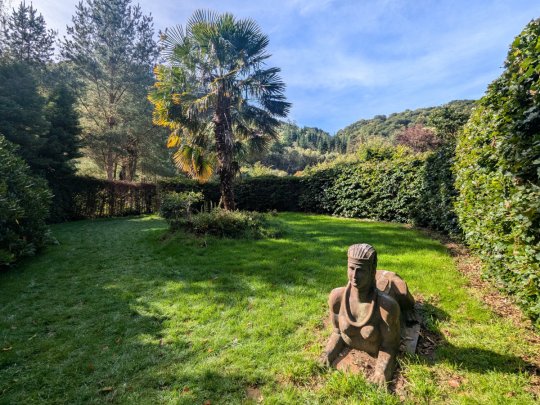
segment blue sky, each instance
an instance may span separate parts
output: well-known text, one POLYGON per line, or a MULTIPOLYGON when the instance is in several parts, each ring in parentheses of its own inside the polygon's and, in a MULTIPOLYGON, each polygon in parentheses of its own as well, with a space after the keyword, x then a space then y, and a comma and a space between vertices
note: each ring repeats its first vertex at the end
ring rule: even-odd
MULTIPOLYGON (((237 16, 253 18, 270 37, 270 65, 280 67, 287 86, 287 98, 294 104, 289 118, 300 125, 316 126, 332 133, 359 119, 400 111, 443 104, 454 99, 476 99, 482 96, 488 84, 500 75, 509 44, 531 19, 540 17, 540 0, 508 0, 504 1, 462 0, 263 0, 140 0, 143 11, 153 15, 156 30, 184 23, 197 8, 231 12, 237 16)), ((32 0, 34 6, 44 15, 49 26, 63 34, 75 9, 76 0, 32 0)))

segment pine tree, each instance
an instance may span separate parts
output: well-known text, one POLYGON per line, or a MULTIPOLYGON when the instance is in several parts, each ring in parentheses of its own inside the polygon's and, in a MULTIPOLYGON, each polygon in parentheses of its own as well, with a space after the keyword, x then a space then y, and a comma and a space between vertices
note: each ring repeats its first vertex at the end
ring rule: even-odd
POLYGON ((80 156, 79 149, 79 139, 80 131, 79 118, 76 108, 76 104, 75 95, 69 86, 65 83, 59 80, 51 84, 45 109, 45 114, 46 118, 49 123, 49 130, 44 143, 40 150, 41 163, 46 175, 49 179, 74 173, 73 159, 80 156))
POLYGON ((144 16, 139 6, 131 6, 131 0, 88 0, 79 2, 72 20, 73 25, 67 28, 68 36, 62 41, 62 54, 74 68, 77 75, 81 78, 84 89, 80 94, 79 101, 81 107, 84 145, 88 154, 106 171, 108 179, 113 180, 123 167, 130 173, 126 178, 133 177, 141 145, 135 141, 131 123, 146 115, 149 124, 151 119, 145 95, 137 105, 130 103, 134 96, 146 92, 147 87, 151 82, 151 70, 157 57, 157 47, 153 38, 154 30, 151 16, 144 16))
POLYGON ((28 7, 24 1, 14 10, 9 17, 3 19, 3 40, 2 53, 15 60, 32 64, 39 64, 43 65, 51 61, 54 51, 54 44, 56 33, 54 30, 47 30, 45 20, 41 14, 37 15, 37 10, 33 8, 31 3, 28 7))
POLYGON ((19 145, 18 152, 26 161, 35 172, 41 167, 40 158, 40 150, 45 143, 49 128, 49 124, 45 117, 45 98, 39 94, 38 84, 32 70, 25 63, 2 60, 0 64, 0 128, 2 133, 9 141, 19 145))

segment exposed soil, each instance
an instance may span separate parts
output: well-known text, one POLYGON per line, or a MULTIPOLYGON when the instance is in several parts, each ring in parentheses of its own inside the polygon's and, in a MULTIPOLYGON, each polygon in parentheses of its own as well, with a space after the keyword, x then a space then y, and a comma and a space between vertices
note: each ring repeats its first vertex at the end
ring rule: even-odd
MULTIPOLYGON (((339 370, 357 374, 362 374, 368 379, 373 375, 376 362, 376 358, 372 357, 366 353, 355 349, 345 348, 331 366, 339 370)), ((419 338, 416 352, 421 355, 431 360, 437 347, 441 341, 441 337, 427 330, 421 322, 419 338)), ((402 398, 406 398, 406 381, 401 372, 398 361, 398 365, 394 374, 393 380, 389 383, 389 391, 394 393, 402 398)), ((405 348, 402 341, 398 358, 405 356, 405 348)), ((417 303, 417 314, 422 314, 421 308, 422 303, 417 303)))

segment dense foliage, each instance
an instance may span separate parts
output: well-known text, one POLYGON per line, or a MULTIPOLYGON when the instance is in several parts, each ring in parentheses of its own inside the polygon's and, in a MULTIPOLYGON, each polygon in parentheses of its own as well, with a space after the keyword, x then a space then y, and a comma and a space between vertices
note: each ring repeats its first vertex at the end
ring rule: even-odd
POLYGON ((41 150, 46 142, 49 124, 46 119, 46 99, 40 94, 37 79, 30 67, 23 63, 4 59, 0 61, 0 127, 4 136, 11 142, 18 146, 18 154, 34 169, 41 167, 39 156, 41 150))
POLYGON ((271 226, 266 215, 258 212, 240 211, 230 211, 205 203, 203 193, 199 191, 186 191, 184 192, 171 192, 163 193, 161 200, 160 214, 167 222, 173 231, 181 229, 199 235, 212 235, 220 237, 237 238, 241 237, 256 238, 267 236, 276 236, 276 228, 271 226))
POLYGON ((27 5, 23 2, 5 18, 2 30, 5 39, 0 45, 1 54, 0 67, 0 126, 6 138, 19 146, 17 151, 26 161, 34 172, 46 176, 49 181, 54 180, 60 175, 71 174, 73 170, 72 159, 78 156, 79 117, 76 111, 74 91, 69 73, 61 63, 52 63, 53 45, 56 33, 52 30, 48 30, 44 19, 31 4, 27 5))
POLYGON ((45 221, 48 215, 50 201, 52 196, 44 180, 32 175, 27 164, 15 154, 15 147, 0 134, 0 266, 11 264, 22 256, 32 255, 38 249, 51 240, 45 221))
POLYGON ((107 217, 156 213, 159 205, 156 185, 152 184, 115 181, 110 181, 88 177, 76 176, 65 176, 58 182, 50 182, 54 197, 51 212, 51 220, 57 222, 86 218, 107 217))
POLYGON ((479 252, 487 265, 488 274, 495 278, 527 307, 530 314, 538 320, 540 313, 540 19, 531 22, 513 42, 506 61, 504 73, 490 85, 486 94, 480 101, 458 142, 454 169, 456 173, 456 185, 459 192, 456 209, 468 243, 479 252))
POLYGON ((427 157, 421 171, 421 181, 419 184, 418 197, 418 201, 414 210, 414 222, 419 225, 451 235, 457 238, 461 238, 461 229, 455 212, 454 205, 457 195, 457 193, 454 185, 455 177, 451 170, 453 162, 455 158, 455 143, 451 142, 442 146, 427 157))
POLYGON ((349 217, 369 218, 379 220, 403 222, 412 222, 414 212, 419 196, 419 191, 422 179, 421 172, 425 160, 422 155, 415 155, 405 148, 395 148, 389 147, 367 147, 357 160, 349 162, 340 163, 311 171, 303 181, 305 189, 301 199, 301 206, 308 211, 323 212, 349 217))
POLYGON ((405 128, 396 134, 395 139, 396 144, 407 146, 415 151, 420 153, 434 150, 441 146, 441 140, 434 131, 429 128, 424 127, 422 124, 415 124, 405 128))
POLYGON ((216 207, 208 211, 202 211, 192 216, 185 224, 185 229, 197 235, 210 235, 228 238, 243 238, 256 239, 266 237, 274 237, 279 235, 279 229, 269 221, 269 214, 247 211, 231 211, 216 207))
MULTIPOLYGON (((303 183, 301 178, 289 176, 285 177, 271 176, 264 176, 260 177, 247 178, 237 182, 235 186, 236 194, 236 203, 238 208, 243 210, 258 211, 262 212, 271 210, 288 211, 298 211, 301 209, 299 205, 299 200, 303 190, 303 183)), ((214 205, 218 204, 220 199, 219 184, 212 182, 201 184, 189 179, 172 179, 158 182, 161 194, 173 191, 179 192, 190 191, 199 191, 203 193, 205 201, 210 202, 214 205)))
POLYGON ((29 64, 38 64, 43 65, 51 61, 54 51, 54 43, 56 35, 55 30, 47 29, 44 17, 40 14, 38 14, 31 2, 29 6, 23 1, 19 5, 2 23, 2 43, 0 46, 0 53, 4 56, 29 64))
POLYGON ((161 196, 160 211, 159 209, 160 214, 168 223, 173 230, 179 228, 183 225, 192 220, 194 210, 201 207, 196 207, 197 204, 201 205, 204 200, 203 192, 187 191, 185 192, 173 192, 165 193, 161 196))
MULTIPOLYGON (((462 117, 468 118, 474 102, 470 100, 456 100, 442 106, 425 108, 413 110, 406 110, 402 112, 390 114, 389 116, 383 115, 378 115, 371 119, 363 119, 356 122, 337 132, 334 141, 336 145, 341 145, 341 149, 335 149, 341 152, 354 152, 371 137, 380 136, 391 139, 406 128, 416 124, 421 124, 427 126, 436 126, 434 121, 444 116, 446 112, 450 111, 454 117, 460 117, 460 119, 454 122, 454 126, 460 127, 463 123, 462 117)), ((450 125, 453 121, 446 121, 450 125)))

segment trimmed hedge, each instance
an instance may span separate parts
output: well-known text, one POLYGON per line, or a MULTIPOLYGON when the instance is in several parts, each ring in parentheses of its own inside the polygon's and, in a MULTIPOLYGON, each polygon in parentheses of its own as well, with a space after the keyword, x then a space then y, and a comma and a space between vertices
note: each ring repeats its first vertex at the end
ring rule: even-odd
POLYGON ((14 263, 19 257, 33 255, 35 251, 43 246, 52 239, 45 221, 47 217, 52 196, 44 179, 32 175, 28 165, 15 153, 16 147, 0 135, 0 267, 14 263))
MULTIPOLYGON (((89 218, 148 214, 158 212, 159 208, 159 195, 168 192, 185 192, 189 191, 202 192, 205 201, 217 206, 220 198, 219 184, 210 182, 201 184, 193 180, 183 178, 160 181, 157 185, 151 184, 102 180, 89 177, 70 176, 51 181, 50 186, 54 194, 51 212, 51 222, 57 222, 89 218)), ((235 186, 237 205, 238 209, 263 212, 271 210, 288 211, 300 211, 299 200, 302 193, 302 179, 295 177, 286 177, 269 176, 244 179, 238 182, 235 186)))
POLYGON ((412 222, 419 195, 424 159, 423 155, 405 154, 398 153, 394 156, 378 157, 367 157, 368 160, 341 164, 325 169, 313 172, 303 180, 304 187, 300 203, 303 210, 351 217, 366 218, 385 221, 412 222))
MULTIPOLYGON (((301 179, 296 177, 263 176, 243 179, 235 183, 235 196, 237 208, 242 210, 257 211, 263 212, 271 210, 286 211, 297 211, 301 210, 299 200, 302 193, 302 187, 303 183, 301 179)), ((159 193, 175 191, 173 192, 197 191, 202 192, 206 201, 211 201, 214 205, 218 204, 220 199, 219 184, 211 182, 200 184, 193 180, 185 179, 175 179, 158 182, 159 193)))
POLYGON ((452 171, 452 167, 455 157, 455 141, 450 141, 428 156, 421 170, 421 174, 422 178, 418 192, 418 199, 413 216, 414 222, 418 225, 422 226, 448 234, 458 238, 462 238, 462 231, 456 214, 454 208, 454 204, 457 197, 457 191, 455 187, 455 177, 452 171))
POLYGON ((459 195, 456 205, 456 210, 468 244, 478 252, 487 266, 487 274, 497 280, 504 289, 513 293, 540 327, 540 18, 529 24, 513 43, 505 63, 506 71, 490 85, 486 94, 480 101, 458 142, 454 167, 459 195))
POLYGON ((51 221, 56 222, 88 218, 120 216, 156 213, 159 206, 157 188, 154 184, 136 183, 103 180, 87 177, 70 176, 51 181, 50 185, 54 195, 51 213, 51 221))

